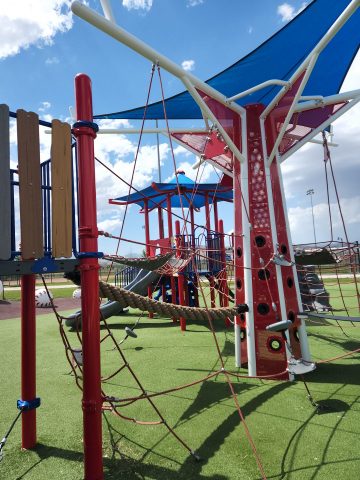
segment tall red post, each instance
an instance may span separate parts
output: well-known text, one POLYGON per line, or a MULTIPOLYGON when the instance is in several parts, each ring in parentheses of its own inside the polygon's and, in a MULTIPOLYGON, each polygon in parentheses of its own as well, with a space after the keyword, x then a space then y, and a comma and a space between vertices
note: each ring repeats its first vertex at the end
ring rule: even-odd
POLYGON ((163 219, 162 208, 160 207, 158 207, 158 217, 159 237, 160 239, 164 238, 164 226, 163 219))
MULTIPOLYGON (((194 212, 194 208, 192 204, 190 207, 191 234, 191 243, 193 255, 193 263, 195 264, 196 262, 196 246, 195 229, 194 212)), ((195 275, 192 280, 195 288, 195 306, 199 306, 198 284, 198 277, 199 276, 195 275)), ((195 266, 194 264, 193 266, 193 270, 195 270, 195 266)))
MULTIPOLYGON (((185 305, 185 279, 183 274, 179 270, 178 275, 178 289, 179 305, 185 305)), ((181 237, 180 224, 179 220, 176 220, 175 223, 176 241, 176 245, 177 249, 176 254, 177 258, 181 258, 181 250, 182 244, 181 237)), ((182 331, 186 331, 186 321, 184 317, 180 317, 180 327, 182 331)))
POLYGON ((218 216, 218 204, 217 200, 214 200, 213 203, 213 208, 214 222, 215 230, 219 231, 218 230, 219 221, 218 216))
POLYGON ((93 118, 91 80, 87 75, 80 74, 75 77, 75 89, 77 122, 74 126, 74 134, 77 140, 78 182, 80 264, 82 292, 81 302, 82 314, 83 364, 83 398, 82 402, 83 414, 84 448, 84 480, 103 480, 102 450, 102 427, 101 416, 102 412, 100 350, 99 271, 97 254, 98 250, 98 236, 96 210, 96 198, 94 148, 94 141, 96 134, 92 124, 93 118))
MULTIPOLYGON (((221 277, 220 283, 221 287, 220 289, 221 295, 221 307, 229 307, 229 289, 227 281, 227 268, 226 257, 225 240, 224 231, 223 220, 218 220, 218 231, 220 235, 221 256, 222 268, 223 269, 220 273, 221 277)), ((231 322, 228 317, 225 321, 226 327, 231 327, 231 322)))
MULTIPOLYGON (((145 240, 146 246, 145 248, 146 256, 149 257, 151 256, 150 243, 150 235, 149 218, 148 201, 144 199, 144 205, 145 227, 145 240)), ((148 297, 151 298, 153 293, 151 285, 149 285, 147 289, 148 293, 148 297)), ((154 313, 150 312, 148 314, 148 318, 153 318, 153 314, 154 313)))
MULTIPOLYGON (((207 249, 209 249, 209 245, 210 246, 212 250, 213 246, 212 242, 209 242, 211 228, 210 217, 210 213, 209 202, 208 193, 206 193, 205 198, 205 212, 206 218, 207 240, 207 249)), ((215 300, 215 293, 214 278, 210 271, 209 279, 210 293, 211 304, 211 308, 215 308, 216 305, 215 300)), ((207 251, 207 257, 212 256, 214 252, 211 252, 207 251)), ((212 262, 209 262, 210 266, 212 262)))
MULTIPOLYGON (((35 275, 23 275, 21 278, 21 399, 27 401, 31 401, 35 399, 36 395, 36 319, 35 296, 35 275)), ((36 444, 36 409, 22 412, 22 449, 28 449, 34 448, 36 444)))
MULTIPOLYGON (((168 229, 168 233, 170 244, 171 246, 173 239, 172 218, 171 203, 171 199, 170 195, 167 195, 167 215, 168 229)), ((176 298, 176 290, 175 279, 172 274, 170 278, 171 291, 172 299, 172 303, 176 304, 177 303, 176 298)), ((173 319, 174 322, 176 322, 176 319, 173 319)))

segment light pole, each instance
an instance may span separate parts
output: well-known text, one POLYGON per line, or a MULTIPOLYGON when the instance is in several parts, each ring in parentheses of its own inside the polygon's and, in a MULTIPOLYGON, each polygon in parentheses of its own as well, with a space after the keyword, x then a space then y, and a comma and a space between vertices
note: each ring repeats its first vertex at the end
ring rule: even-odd
POLYGON ((313 202, 312 197, 314 194, 314 189, 308 189, 306 193, 307 196, 310 196, 311 205, 312 215, 313 230, 314 236, 315 245, 317 244, 316 235, 315 225, 314 216, 313 202))

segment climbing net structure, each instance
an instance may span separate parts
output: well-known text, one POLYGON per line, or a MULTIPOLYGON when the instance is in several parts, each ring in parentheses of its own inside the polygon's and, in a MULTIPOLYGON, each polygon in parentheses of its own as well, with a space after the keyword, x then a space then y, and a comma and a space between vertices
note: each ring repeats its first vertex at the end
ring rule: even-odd
MULTIPOLYGON (((325 248, 316 244, 294 253, 288 221, 280 165, 294 152, 360 101, 360 90, 338 94, 343 78, 358 48, 359 0, 340 0, 327 9, 328 16, 322 15, 316 29, 303 36, 304 26, 322 0, 310 4, 301 15, 275 36, 274 50, 268 51, 269 41, 253 52, 254 77, 246 69, 250 63, 246 57, 235 64, 235 85, 227 76, 230 68, 207 82, 203 82, 116 25, 108 9, 105 18, 75 0, 72 6, 73 12, 151 61, 152 66, 145 106, 129 112, 118 112, 118 118, 138 118, 141 123, 130 182, 124 179, 94 155, 94 141, 100 129, 93 116, 91 82, 85 74, 78 75, 75 80, 77 119, 73 126, 57 121, 52 121, 52 160, 41 166, 38 137, 39 119, 30 112, 17 111, 19 167, 16 171, 9 168, 9 109, 0 107, 1 136, 0 165, 6 174, 0 176, 5 208, 0 212, 3 233, 0 254, 1 274, 15 273, 22 276, 23 309, 22 314, 23 340, 22 398, 19 407, 24 426, 23 448, 32 448, 36 443, 35 410, 39 405, 35 389, 35 274, 55 271, 80 272, 82 329, 76 335, 77 345, 72 345, 64 325, 68 319, 56 314, 67 357, 77 384, 83 393, 82 403, 84 426, 85 480, 97 480, 103 477, 102 458, 102 413, 108 410, 125 420, 145 425, 162 425, 196 458, 196 453, 168 423, 156 405, 155 397, 186 388, 219 376, 224 378, 255 457, 262 479, 267 478, 245 419, 232 381, 243 376, 226 367, 216 332, 216 322, 234 326, 236 367, 248 365, 248 378, 288 380, 315 369, 309 351, 305 320, 325 313, 340 322, 344 316, 356 324, 359 305, 359 293, 355 262, 359 247, 350 243, 345 231, 345 246, 335 245, 331 223, 331 240, 325 248), (171 386, 167 390, 150 394, 146 391, 115 337, 99 304, 99 296, 104 296, 122 308, 129 306, 180 321, 183 331, 188 321, 206 323, 212 336, 219 366, 215 372, 184 385, 171 386), (151 272, 146 297, 128 289, 99 281, 99 259, 105 255, 98 249, 98 236, 110 237, 110 233, 98 231, 96 212, 95 160, 128 186, 124 215, 115 252, 106 258, 151 272), (181 214, 172 212, 171 197, 150 199, 134 188, 134 176, 147 118, 162 119, 166 126, 160 131, 168 137, 175 180, 171 188, 181 214), (312 287, 316 276, 324 274, 326 262, 335 270, 336 284, 340 286, 340 262, 353 278, 355 306, 347 307, 343 286, 335 305, 312 287), (224 245, 228 238, 218 217, 216 196, 231 191, 234 208, 233 259, 227 260, 224 245), (124 226, 133 193, 140 195, 145 219, 145 242, 124 238, 124 226), (196 180, 190 188, 182 186, 172 143, 177 142, 198 156, 196 180), (109 380, 127 371, 142 392, 136 396, 122 396, 108 391, 109 380), (164 68, 182 81, 187 91, 169 99, 165 98, 161 72, 164 68), (155 242, 149 238, 149 210, 158 209, 159 219, 168 216, 168 239, 161 233, 155 242), (101 348, 109 344, 119 356, 115 370, 105 375, 101 374, 101 348), (157 419, 140 419, 126 415, 126 407, 141 401, 149 403, 157 419), (145 247, 146 260, 120 258, 122 243, 130 241, 145 247), (205 123, 200 130, 170 128, 170 120, 177 118, 199 118, 205 123), (206 191, 201 182, 205 161, 216 169, 220 182, 206 191), (21 249, 16 249, 14 187, 19 187, 21 249), (167 275, 170 279, 171 302, 166 302, 166 286, 162 292, 163 302, 152 299, 153 290, 167 275), (196 196, 202 195, 206 225, 195 224, 196 196), (196 307, 186 304, 185 272, 191 276, 196 307), (329 80, 326 67, 335 58, 328 45, 337 52, 341 66, 329 80), (159 82, 161 100, 154 104, 148 103, 155 74, 159 82), (318 258, 315 270, 296 267, 306 255, 318 258), (280 55, 289 61, 272 71, 277 78, 267 78, 280 55), (226 281, 229 264, 233 268, 234 294, 226 281), (300 47, 287 41, 289 32, 299 41, 300 47), (76 145, 76 163, 72 158, 72 143, 76 145), (261 58, 271 58, 271 63, 263 66, 261 58), (182 111, 175 112, 174 99, 182 111), (177 219, 173 233, 172 217, 177 219), (193 233, 196 229, 198 233, 197 244, 193 233), (209 287, 204 287, 204 275, 209 287), (217 293, 220 305, 216 306, 217 293)), ((333 176, 328 146, 323 136, 326 178, 333 176)), ((127 337, 136 335, 134 328, 126 331, 127 337)))

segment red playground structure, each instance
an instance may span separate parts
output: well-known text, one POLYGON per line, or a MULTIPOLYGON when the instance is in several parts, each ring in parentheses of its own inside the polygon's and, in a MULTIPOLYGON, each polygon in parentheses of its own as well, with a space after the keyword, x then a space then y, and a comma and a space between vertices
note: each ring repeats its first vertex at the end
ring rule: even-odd
MULTIPOLYGON (((288 380, 313 370, 305 324, 311 313, 304 311, 286 208, 280 164, 359 101, 360 90, 339 93, 342 82, 359 47, 360 0, 314 1, 274 36, 251 53, 208 81, 202 81, 118 26, 113 20, 108 2, 104 0, 104 17, 79 1, 72 2, 72 10, 77 15, 149 60, 153 64, 152 75, 158 74, 162 101, 126 111, 93 116, 91 80, 81 73, 75 77, 76 121, 72 126, 54 119, 52 124, 40 121, 34 113, 20 110, 13 114, 4 104, 0 109, 0 194, 1 204, 0 275, 21 275, 22 310, 21 323, 21 398, 17 404, 22 418, 22 447, 28 450, 36 445, 36 410, 41 400, 36 396, 35 275, 54 272, 80 272, 82 332, 79 336, 81 349, 70 347, 60 315, 56 314, 67 357, 83 394, 82 400, 85 480, 103 480, 102 413, 107 410, 135 423, 161 425, 193 456, 198 456, 166 421, 126 360, 124 353, 114 338, 99 304, 99 295, 117 303, 117 308, 133 307, 180 321, 182 331, 191 320, 205 322, 213 335, 220 369, 196 383, 216 375, 224 375, 242 423, 247 430, 231 377, 241 378, 241 374, 228 371, 221 355, 213 325, 216 320, 234 326, 236 367, 247 366, 249 377, 288 380), (224 175, 219 184, 203 184, 192 181, 174 167, 175 179, 167 183, 153 183, 140 193, 130 184, 129 195, 111 200, 116 205, 138 204, 144 216, 145 242, 134 242, 145 246, 146 258, 120 261, 132 267, 142 264, 161 279, 149 281, 145 296, 123 287, 124 280, 119 276, 120 287, 99 281, 99 259, 105 255, 97 250, 99 233, 97 221, 94 144, 100 126, 94 121, 102 118, 152 119, 164 121, 165 128, 156 130, 199 156, 195 169, 208 162, 224 175), (112 376, 127 368, 142 392, 134 401, 141 399, 149 403, 158 416, 155 422, 139 422, 120 413, 120 408, 128 400, 105 394, 100 365, 100 348, 104 340, 112 341, 123 364, 112 376), (228 259, 223 222, 219 218, 218 205, 222 201, 233 202, 232 258, 228 259), (166 100, 161 75, 162 68, 181 80, 187 90, 166 100), (9 120, 17 117, 18 145, 18 169, 10 169, 9 138, 9 120), (40 164, 39 124, 52 129, 51 159, 40 164), (169 120, 195 119, 203 122, 201 129, 170 129, 169 120), (18 188, 19 196, 21 249, 17 248, 16 226, 19 213, 15 199, 18 188), (158 238, 150 238, 150 216, 153 212, 157 216, 158 238), (209 284, 210 306, 205 299, 202 283, 209 284), (233 287, 228 280, 228 264, 233 264, 233 287), (201 222, 197 212, 203 208, 206 222, 201 222), (72 138, 76 140, 76 155, 72 159, 72 138), (100 338, 100 320, 104 326, 106 337, 100 338)), ((250 436, 247 432, 262 478, 266 477, 250 436)), ((140 133, 148 133, 143 125, 140 133)))
MULTIPOLYGON (((154 183, 142 190, 119 198, 111 199, 109 203, 119 205, 127 205, 136 204, 142 207, 140 213, 144 214, 146 256, 151 259, 157 255, 176 251, 176 259, 172 267, 168 265, 168 275, 164 274, 157 284, 157 292, 154 292, 152 286, 147 287, 150 298, 155 295, 156 300, 194 307, 200 307, 199 299, 198 284, 201 280, 209 282, 211 303, 213 309, 216 305, 216 297, 219 297, 218 305, 222 307, 229 307, 229 290, 227 282, 227 268, 223 222, 218 217, 218 203, 223 201, 232 202, 233 196, 232 187, 219 184, 197 184, 186 176, 183 171, 177 171, 174 179, 167 183, 154 183), (158 239, 150 239, 150 215, 153 211, 157 217, 158 229, 158 239), (200 212, 202 207, 205 211, 205 227, 197 224, 196 214, 200 212), (174 215, 173 209, 187 208, 187 216, 184 220, 180 215, 174 215)), ((129 266, 125 271, 121 271, 118 275, 117 282, 120 286, 124 286, 136 276, 138 269, 129 266)), ((180 318, 181 330, 187 329, 185 319, 180 318)), ((229 318, 226 323, 230 325, 229 318)))

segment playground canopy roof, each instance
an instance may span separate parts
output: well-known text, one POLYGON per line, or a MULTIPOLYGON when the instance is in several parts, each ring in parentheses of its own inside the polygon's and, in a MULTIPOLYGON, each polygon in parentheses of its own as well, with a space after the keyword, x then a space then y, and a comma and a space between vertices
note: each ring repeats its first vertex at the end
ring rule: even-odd
POLYGON ((196 184, 182 172, 177 173, 178 183, 176 178, 167 183, 157 183, 153 182, 150 186, 140 191, 121 197, 110 200, 110 203, 120 205, 137 204, 144 210, 145 201, 148 200, 148 209, 151 210, 159 206, 166 207, 167 197, 170 196, 172 208, 188 208, 192 205, 196 210, 204 206, 207 199, 210 205, 215 201, 222 201, 233 202, 233 196, 232 187, 223 186, 219 184, 212 183, 208 184, 196 184), (180 201, 178 187, 181 195, 181 203, 180 201))
MULTIPOLYGON (((226 96, 230 97, 270 79, 288 80, 295 71, 350 2, 350 0, 314 0, 302 12, 266 41, 250 53, 223 71, 208 80, 208 84, 226 96)), ((318 95, 327 96, 337 94, 359 47, 360 15, 360 9, 358 9, 329 43, 320 56, 302 95, 318 95)), ((199 108, 188 92, 186 91, 166 99, 166 113, 168 118, 175 119, 201 119, 202 115, 199 108)), ((279 86, 272 86, 258 91, 238 100, 237 104, 261 103, 267 105, 279 90, 279 86)), ((95 116, 96 119, 142 119, 144 114, 144 106, 133 109, 95 116)), ((160 101, 149 105, 146 114, 147 119, 164 119, 164 112, 162 102, 160 101)))

